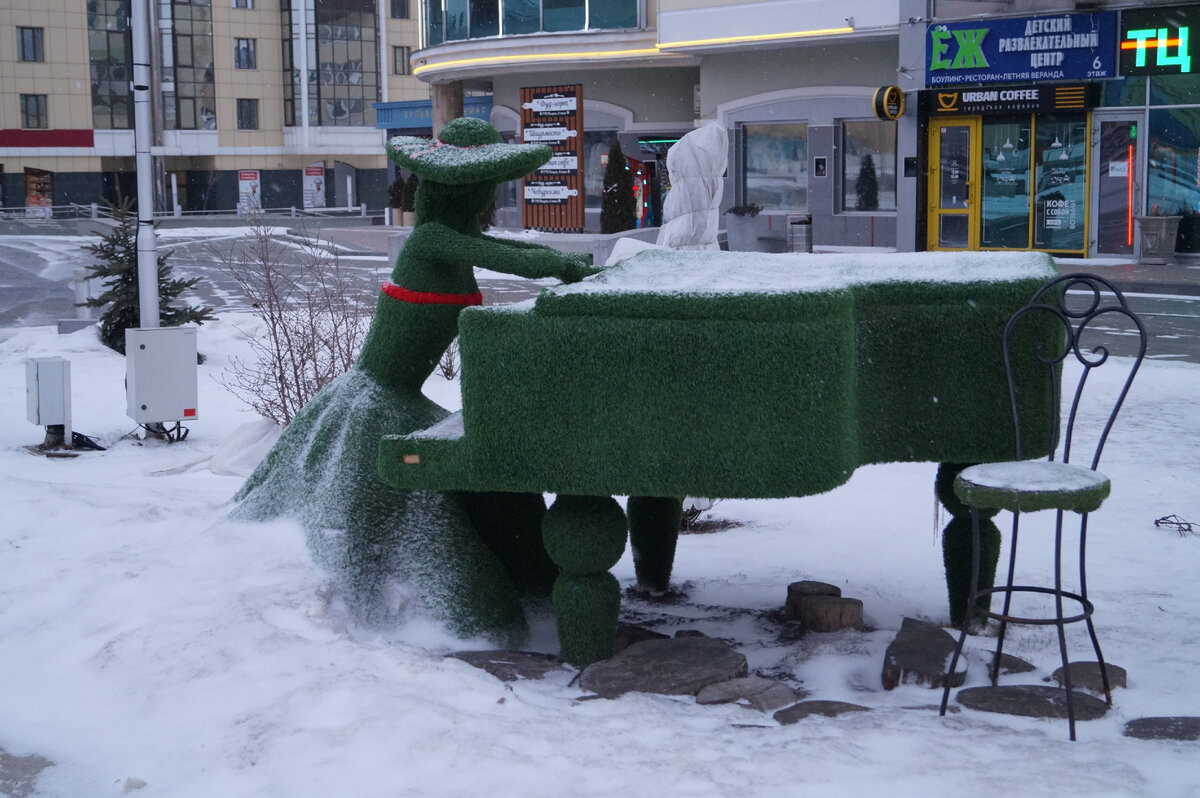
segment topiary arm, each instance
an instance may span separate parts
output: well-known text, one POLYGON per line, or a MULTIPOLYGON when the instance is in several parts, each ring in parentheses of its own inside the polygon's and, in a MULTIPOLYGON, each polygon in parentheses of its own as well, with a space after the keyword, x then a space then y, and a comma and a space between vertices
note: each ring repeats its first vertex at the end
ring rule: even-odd
POLYGON ((601 270, 590 265, 590 257, 580 253, 564 253, 544 245, 489 237, 484 235, 467 235, 439 222, 430 221, 418 226, 405 244, 405 256, 432 263, 437 262, 465 266, 476 266, 532 279, 551 277, 568 282, 575 282, 601 270))
POLYGON ((497 265, 487 265, 492 269, 532 279, 544 277, 556 277, 567 283, 577 282, 587 276, 598 273, 604 269, 591 266, 591 257, 583 253, 566 253, 541 244, 513 239, 505 239, 483 236, 486 240, 508 250, 497 265))

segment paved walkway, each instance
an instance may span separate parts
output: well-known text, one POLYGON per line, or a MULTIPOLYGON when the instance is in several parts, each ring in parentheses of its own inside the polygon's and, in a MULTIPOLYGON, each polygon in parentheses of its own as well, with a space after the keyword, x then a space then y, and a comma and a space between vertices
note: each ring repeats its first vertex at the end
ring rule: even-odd
MULTIPOLYGON (((1055 258, 1059 268, 1064 274, 1073 271, 1085 271, 1107 278, 1128 292, 1200 296, 1200 260, 1181 259, 1166 265, 1141 264, 1130 259, 1112 258, 1081 259, 1077 258, 1055 258)), ((320 237, 352 253, 387 255, 389 237, 397 232, 399 228, 376 225, 360 227, 328 228, 320 231, 320 237)))

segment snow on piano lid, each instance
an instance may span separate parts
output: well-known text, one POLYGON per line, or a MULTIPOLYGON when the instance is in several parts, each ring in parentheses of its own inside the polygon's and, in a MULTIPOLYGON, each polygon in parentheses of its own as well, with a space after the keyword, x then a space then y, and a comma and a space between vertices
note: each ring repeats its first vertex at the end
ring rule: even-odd
POLYGON ((871 283, 890 282, 953 283, 1004 282, 1034 278, 1046 281, 1058 275, 1050 255, 1040 252, 989 252, 777 254, 743 252, 646 250, 582 282, 550 288, 547 293, 558 295, 581 293, 678 293, 715 294, 816 292, 835 290, 871 283))
POLYGON ((533 305, 538 315, 770 321, 794 321, 798 318, 841 314, 856 303, 909 304, 940 304, 948 310, 957 305, 1000 303, 1011 313, 1046 282, 1059 275, 1049 254, 1037 252, 777 254, 647 250, 579 283, 545 288, 533 305))

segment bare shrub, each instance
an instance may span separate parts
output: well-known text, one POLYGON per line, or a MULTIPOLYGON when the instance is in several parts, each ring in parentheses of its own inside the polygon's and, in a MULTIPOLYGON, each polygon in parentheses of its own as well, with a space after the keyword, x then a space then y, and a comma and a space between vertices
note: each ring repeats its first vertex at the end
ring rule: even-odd
POLYGON ((218 381, 262 415, 286 426, 309 400, 328 383, 353 366, 373 315, 375 283, 356 280, 340 263, 337 255, 323 250, 315 238, 307 238, 298 246, 275 237, 261 216, 251 217, 250 232, 224 252, 212 248, 221 270, 235 281, 262 325, 262 331, 238 330, 255 355, 249 362, 235 357, 218 381))
POLYGON ((459 353, 458 338, 456 337, 450 344, 446 351, 442 356, 438 364, 439 373, 447 380, 453 380, 457 377, 459 370, 459 353))

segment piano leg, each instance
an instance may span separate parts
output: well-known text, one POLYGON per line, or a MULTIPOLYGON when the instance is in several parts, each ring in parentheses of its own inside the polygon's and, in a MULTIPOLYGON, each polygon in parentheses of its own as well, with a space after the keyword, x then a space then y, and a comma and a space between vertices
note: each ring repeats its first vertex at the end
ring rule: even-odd
MULTIPOLYGON (((965 617, 972 576, 972 525, 970 508, 958 499, 953 490, 955 476, 971 464, 957 463, 940 463, 935 482, 935 492, 939 500, 951 515, 951 519, 944 529, 942 535, 943 560, 948 592, 951 626, 960 627, 965 617)), ((992 587, 1001 545, 1001 533, 991 518, 997 511, 984 511, 980 518, 981 545, 978 584, 980 589, 992 587)), ((984 598, 980 606, 990 608, 991 595, 984 598)))
POLYGON ((561 570, 553 586, 552 595, 562 659, 580 668, 613 655, 620 605, 620 586, 608 570, 619 561, 625 549, 627 524, 625 513, 617 501, 609 497, 559 495, 546 513, 542 530, 546 551, 561 570))
POLYGON ((665 594, 669 589, 669 584, 682 516, 682 499, 634 496, 629 498, 627 507, 629 520, 630 541, 638 586, 654 594, 665 594))

